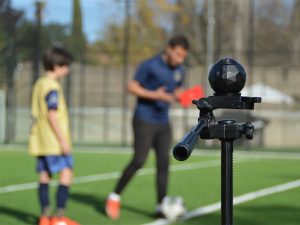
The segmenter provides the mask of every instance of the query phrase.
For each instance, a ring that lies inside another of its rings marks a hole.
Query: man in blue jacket
[[[155,212],[156,217],[164,217],[161,208],[161,204],[167,193],[168,174],[169,162],[169,153],[172,135],[169,117],[169,112],[170,104],[178,99],[182,91],[181,87],[183,83],[185,73],[183,65],[186,58],[189,46],[188,40],[182,35],[176,35],[170,39],[164,50],[160,53],[140,64],[133,79],[129,82],[128,87],[129,92],[137,97],[137,101],[133,119],[134,141],[134,153],[132,159],[124,170],[113,192],[109,194],[106,203],[106,215],[112,219],[118,219],[120,215],[121,200],[120,195],[138,169],[142,167],[148,155],[150,148],[154,147],[156,158],[156,170],[157,206]]]

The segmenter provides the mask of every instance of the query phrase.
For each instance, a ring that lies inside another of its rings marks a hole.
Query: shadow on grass
[[[268,205],[260,206],[256,205],[254,206],[235,206],[234,209],[233,224],[252,225],[292,225],[299,224],[300,218],[300,214],[299,212],[300,208],[292,206],[284,205]],[[216,212],[211,214],[195,217],[186,221],[179,222],[178,225],[217,225],[221,224],[221,216],[220,212]]]
[[[71,199],[78,202],[89,205],[95,209],[98,212],[106,216],[105,209],[105,205],[106,197],[108,196],[102,197],[104,196],[97,196],[84,193],[74,193],[70,194],[70,199]],[[141,214],[150,218],[153,218],[153,214],[149,213],[149,212],[136,207],[135,207],[122,203],[122,209],[125,209],[132,212],[139,214]]]
[[[286,204],[282,205],[276,204],[269,205],[241,206],[236,210],[236,220],[237,224],[242,224],[249,225],[253,224],[276,225],[281,225],[283,224],[288,225],[292,225],[299,224],[300,218],[300,208],[290,205]]]
[[[0,215],[4,215],[12,217],[17,219],[23,223],[28,224],[37,224],[38,220],[38,218],[37,216],[17,209],[14,209],[6,207],[0,206]]]

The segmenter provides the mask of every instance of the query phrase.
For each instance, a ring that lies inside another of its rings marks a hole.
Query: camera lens
[[[211,87],[215,92],[217,94],[225,94],[234,93],[232,94],[238,93],[242,90],[245,84],[246,80],[246,73],[242,65],[233,59],[229,58],[224,58],[215,63],[212,67],[209,73],[209,77],[208,77]]]

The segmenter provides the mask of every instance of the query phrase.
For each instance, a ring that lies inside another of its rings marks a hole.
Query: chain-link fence
[[[119,49],[109,49],[110,42],[101,41],[88,44],[85,60],[77,59],[73,65],[71,75],[63,83],[68,104],[73,138],[76,143],[101,144],[130,144],[132,140],[131,120],[135,102],[135,98],[127,93],[126,86],[127,81],[132,77],[139,62],[160,50],[167,38],[178,30],[172,30],[173,25],[168,24],[163,26],[167,32],[151,45],[149,40],[137,40],[136,37],[144,34],[132,35],[137,25],[133,17],[138,10],[138,1],[111,1],[112,7],[117,7],[124,12],[124,22],[116,28],[119,39],[111,40]],[[251,40],[244,41],[245,49],[234,49],[234,44],[226,48],[217,41],[222,37],[228,41],[228,34],[216,31],[214,35],[216,41],[213,56],[214,61],[223,56],[241,56],[247,75],[246,89],[249,96],[263,96],[263,103],[257,105],[255,111],[245,112],[245,118],[251,118],[257,129],[254,144],[268,146],[300,146],[297,136],[300,132],[300,81],[298,65],[290,63],[295,53],[290,47],[280,51],[275,45],[270,49],[257,48],[263,38],[256,40],[262,35],[256,24],[254,28],[257,34],[255,42],[251,44]],[[21,142],[27,142],[31,122],[30,115],[30,98],[33,80],[36,70],[36,59],[23,58],[29,46],[18,45],[13,48],[16,61],[12,72],[4,66],[1,71],[0,98],[0,141],[8,143]],[[198,11],[197,18],[202,21],[197,23],[190,17],[186,24],[195,22],[193,26],[200,26],[203,33],[199,34],[182,29],[178,26],[179,31],[185,31],[191,41],[192,47],[187,66],[186,88],[199,84],[207,90],[207,71],[206,60],[208,52],[207,42],[203,41],[204,45],[199,47],[199,42],[193,40],[199,38],[205,39],[207,27],[205,24],[207,1],[191,1],[200,5]],[[178,105],[174,104],[170,113],[174,130],[174,140],[178,140],[197,122],[198,112],[195,106],[185,110]],[[178,11],[168,8],[166,12],[159,14],[173,18],[170,21],[189,16],[188,11]],[[189,9],[190,5],[183,1],[171,1],[168,6],[176,3]],[[216,117],[228,116],[227,111],[223,110],[216,110]],[[149,25],[143,24],[143,29],[152,29],[154,37],[158,37],[154,28]],[[151,8],[154,12],[165,9],[159,5]],[[220,16],[218,12],[215,8],[215,17]],[[102,26],[110,26],[104,20]],[[12,52],[6,50],[4,55],[7,60],[7,52]],[[101,1],[99,0],[97,7],[101,7]],[[258,13],[258,9],[254,7],[254,12]],[[43,74],[40,67],[39,76]],[[216,23],[215,30],[220,26]],[[152,1],[162,3],[167,1]],[[259,19],[260,24],[265,21]],[[198,52],[193,51],[200,48]],[[259,16],[254,14],[254,18]]]
[[[71,77],[71,94],[70,109],[69,109],[73,139],[77,142],[87,143],[118,144],[123,143],[127,144],[131,143],[132,138],[131,129],[131,119],[134,106],[135,98],[127,94],[124,90],[122,79],[122,68],[103,66],[96,66],[86,65],[83,74],[79,73],[78,65],[74,65]],[[288,69],[284,67],[255,67],[252,75],[248,74],[248,82],[246,86],[249,90],[247,94],[254,96],[261,94],[263,98],[263,103],[257,105],[255,110],[250,112],[256,119],[263,122],[262,126],[263,132],[258,132],[257,135],[263,135],[263,139],[257,144],[268,146],[297,146],[299,145],[297,136],[300,130],[300,116],[299,103],[300,95],[299,91],[300,79],[298,69]],[[13,142],[23,142],[27,140],[31,121],[30,116],[31,71],[29,64],[20,65],[14,81],[14,89],[15,97],[13,109],[6,114],[6,132],[11,137]],[[171,113],[174,130],[174,139],[179,140],[189,128],[196,124],[198,115],[197,107],[186,109],[181,108],[178,104],[174,104]],[[190,87],[196,84],[201,84],[205,83],[207,76],[205,67],[195,66],[188,69],[186,86]],[[124,111],[122,99],[125,94],[128,102],[128,109]],[[263,88],[254,90],[250,88],[259,85]],[[223,110],[216,110],[216,115],[220,115]],[[252,84],[249,83],[249,76],[253,76]],[[130,68],[130,74],[134,74],[134,68]],[[272,96],[268,96],[270,89],[276,92],[271,92]],[[1,118],[4,119],[4,113],[2,109]],[[2,127],[2,138],[5,134]],[[127,132],[124,133],[124,126]],[[4,100],[2,91],[2,101]]]

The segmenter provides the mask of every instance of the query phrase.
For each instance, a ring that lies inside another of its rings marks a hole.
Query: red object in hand
[[[198,100],[200,98],[204,97],[204,92],[203,88],[199,85],[196,85],[182,92],[179,98],[179,102],[182,107],[186,108],[192,105],[192,100]]]

